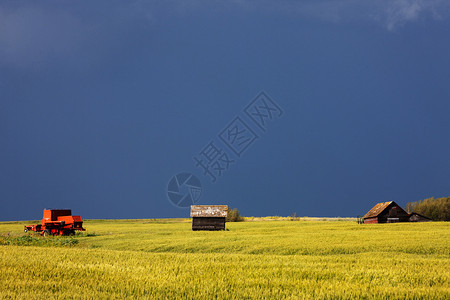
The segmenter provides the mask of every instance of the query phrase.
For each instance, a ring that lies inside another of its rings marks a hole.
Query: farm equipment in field
[[[83,219],[79,216],[71,216],[71,209],[45,209],[43,212],[43,218],[41,224],[25,226],[24,231],[26,232],[31,231],[40,232],[43,236],[52,235],[69,235],[74,234],[76,230],[82,231],[86,230],[82,227]]]

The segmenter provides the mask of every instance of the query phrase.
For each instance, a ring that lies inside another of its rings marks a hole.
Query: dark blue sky
[[[299,216],[353,216],[363,214],[377,202],[394,200],[401,205],[429,197],[450,196],[450,4],[446,1],[395,0],[391,1],[245,1],[181,1],[2,1],[0,8],[0,220],[39,219],[44,207],[65,207],[85,218],[138,218],[187,217],[190,211],[172,206],[167,197],[167,185],[172,176],[181,172],[193,173],[202,181],[203,191],[199,204],[228,204],[247,216],[288,215],[295,211]],[[265,91],[284,111],[283,115],[270,123],[266,132],[255,130],[259,137],[216,183],[211,183],[194,164],[193,158],[231,122],[260,91]]]

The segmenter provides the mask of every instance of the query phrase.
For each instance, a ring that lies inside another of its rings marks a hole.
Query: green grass
[[[83,224],[87,231],[72,237],[57,237],[43,238],[21,232],[25,222],[0,223],[0,298],[40,299],[45,298],[134,298],[165,299],[169,298],[234,299],[269,299],[280,298],[303,299],[450,299],[449,281],[450,277],[450,224],[445,222],[359,225],[351,221],[329,222],[313,220],[227,223],[227,231],[213,232],[191,231],[189,219],[167,220],[88,220]]]
[[[23,236],[0,236],[0,245],[4,245],[27,246],[36,246],[53,247],[74,246],[78,244],[79,240],[73,237],[45,237],[38,235],[25,235]]]

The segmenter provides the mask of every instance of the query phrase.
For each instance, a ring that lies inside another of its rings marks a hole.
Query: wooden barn
[[[370,211],[363,216],[364,222],[365,224],[370,223],[389,223],[404,222],[408,222],[411,216],[405,211],[397,204],[393,201],[389,202],[384,202],[376,204]]]
[[[193,218],[192,223],[192,230],[196,231],[199,230],[207,230],[211,231],[216,230],[225,230],[225,225],[226,219],[228,212],[228,205],[192,205],[190,215]]]
[[[414,212],[409,214],[409,220],[411,222],[428,222],[433,221],[429,218],[427,218],[427,217],[417,213]]]

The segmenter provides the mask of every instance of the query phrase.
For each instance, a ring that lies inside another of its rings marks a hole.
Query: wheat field
[[[90,299],[94,298],[109,299],[280,299],[449,299],[450,257],[450,226],[447,222],[360,225],[352,221],[270,221],[227,223],[227,230],[218,232],[192,232],[189,220],[174,219],[170,220],[89,220],[84,223],[87,232],[71,237],[44,237],[22,232],[23,225],[31,222],[0,222],[0,299]]]

